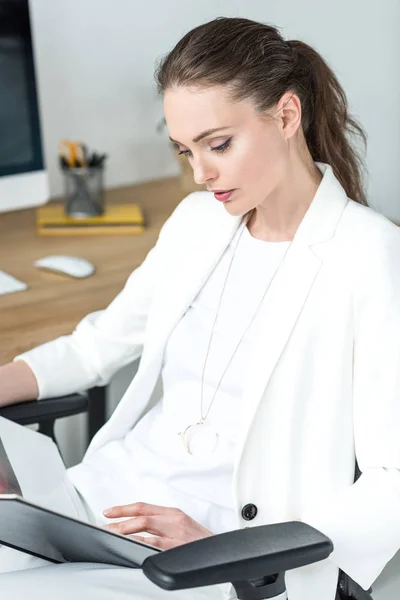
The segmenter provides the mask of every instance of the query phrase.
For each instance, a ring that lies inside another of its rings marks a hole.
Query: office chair
[[[323,560],[329,556],[333,549],[332,541],[317,530],[302,522],[287,522],[241,529],[212,536],[159,553],[146,559],[142,566],[143,572],[154,583],[165,590],[186,589],[229,582],[233,585],[240,600],[282,600],[286,598],[285,571]],[[22,425],[38,423],[40,432],[49,436],[57,443],[54,433],[54,425],[56,419],[88,411],[89,401],[87,392],[65,396],[21,403],[1,408],[0,415]],[[366,591],[340,570],[336,600],[372,600],[371,589]],[[361,474],[357,468],[355,479]]]
[[[87,411],[89,407],[89,398],[87,393],[78,393],[60,397],[44,399],[39,401],[29,401],[0,408],[0,416],[23,425],[39,424],[38,431],[50,437],[58,446],[54,431],[54,427],[56,419],[78,414]]]

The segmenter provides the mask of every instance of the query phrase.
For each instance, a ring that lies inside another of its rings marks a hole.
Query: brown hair
[[[362,182],[363,161],[357,151],[348,138],[350,133],[359,135],[365,147],[366,135],[360,125],[349,115],[346,95],[332,70],[318,52],[305,43],[297,40],[285,41],[275,27],[243,18],[219,17],[189,31],[157,65],[155,75],[158,90],[161,94],[171,87],[185,85],[206,87],[214,85],[226,85],[232,101],[252,100],[257,110],[263,112],[272,108],[287,91],[295,92],[299,97],[302,108],[302,127],[307,145],[313,160],[329,164],[348,197],[361,204],[368,205]]]

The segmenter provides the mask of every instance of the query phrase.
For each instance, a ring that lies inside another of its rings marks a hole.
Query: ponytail
[[[358,136],[366,147],[366,135],[361,127],[348,113],[348,105],[346,95],[344,91],[333,72],[318,52],[308,45],[300,41],[294,40],[288,42],[293,54],[295,75],[294,79],[299,87],[298,91],[302,104],[302,125],[307,144],[313,160],[329,164],[337,178],[350,198],[363,205],[368,205],[365,192],[363,188],[361,173],[364,164],[359,154],[351,144],[348,138],[353,135]]]

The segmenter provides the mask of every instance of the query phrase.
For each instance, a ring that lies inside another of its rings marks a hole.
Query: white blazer
[[[250,367],[244,373],[241,423],[234,465],[233,492],[241,527],[301,519],[322,531],[334,542],[334,551],[328,560],[288,572],[285,579],[290,600],[334,600],[339,566],[364,588],[368,588],[400,547],[400,230],[384,216],[349,199],[328,165],[316,163],[324,176],[315,196],[296,233],[295,238],[264,300],[269,310],[260,330]],[[28,361],[37,376],[41,398],[106,384],[120,367],[141,356],[140,368],[111,418],[92,440],[87,455],[116,438],[123,438],[162,394],[160,375],[164,348],[173,329],[203,285],[235,233],[243,218],[231,216],[210,192],[194,192],[183,200],[163,227],[158,240],[141,266],[132,273],[125,287],[107,309],[86,316],[71,336],[65,336],[17,357]],[[252,522],[241,519],[241,508],[250,502],[258,506],[258,514]],[[354,485],[355,454],[363,475]]]

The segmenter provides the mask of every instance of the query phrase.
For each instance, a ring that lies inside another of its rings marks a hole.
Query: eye
[[[222,153],[229,149],[230,145],[231,147],[231,142],[232,138],[228,138],[222,145],[215,147],[210,148],[213,152]],[[178,151],[178,155],[183,155],[187,157],[191,156],[192,154],[190,150],[180,150],[182,151]]]
[[[211,148],[213,152],[214,151],[220,153],[222,153],[228,149],[230,148],[232,138],[228,138],[222,145],[215,147]]]

